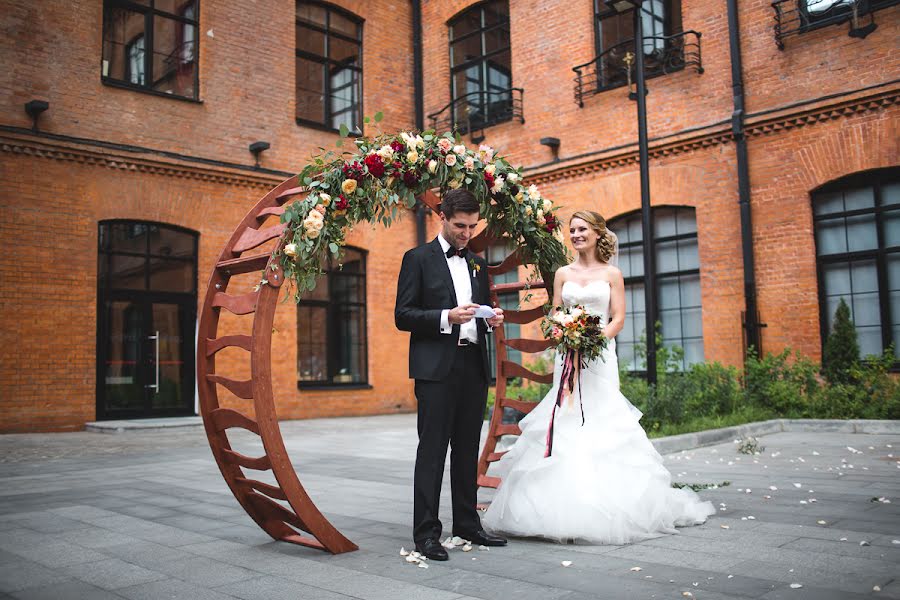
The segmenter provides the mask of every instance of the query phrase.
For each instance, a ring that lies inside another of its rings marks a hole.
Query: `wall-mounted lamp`
[[[32,129],[34,132],[38,132],[38,119],[41,113],[49,109],[49,102],[42,100],[33,99],[24,105],[26,112],[32,120]]]
[[[249,144],[249,151],[254,155],[255,161],[255,167],[260,168],[260,154],[270,148],[270,143],[263,141],[257,141]]]
[[[540,144],[549,147],[553,153],[554,161],[559,161],[559,157],[558,155],[560,144],[560,139],[555,137],[544,137],[540,139]]]

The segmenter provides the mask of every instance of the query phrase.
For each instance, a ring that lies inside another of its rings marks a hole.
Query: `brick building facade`
[[[603,2],[396,2],[392,0],[264,3],[249,11],[243,2],[170,0],[18,3],[0,0],[4,36],[0,42],[0,178],[3,182],[0,270],[0,431],[77,430],[97,418],[193,412],[192,334],[197,299],[226,240],[251,205],[323,147],[334,147],[336,123],[381,111],[384,131],[454,123],[471,139],[497,147],[565,211],[595,208],[617,229],[626,252],[638,249],[631,227],[640,206],[635,109],[627,88],[627,19],[606,14]],[[792,348],[819,359],[827,313],[840,296],[852,302],[865,347],[877,350],[900,336],[900,268],[892,249],[900,248],[900,219],[889,208],[900,204],[898,129],[900,8],[895,1],[870,1],[859,23],[848,22],[850,1],[796,0],[778,2],[738,0],[754,268],[764,351]],[[651,192],[658,229],[658,269],[667,288],[659,307],[664,337],[691,349],[687,358],[741,364],[743,352],[744,277],[728,11],[727,0],[646,1],[651,37],[644,47],[654,76],[648,80]],[[412,212],[387,231],[360,226],[347,240],[363,256],[363,330],[350,333],[363,349],[312,345],[330,332],[299,327],[294,306],[280,305],[273,342],[273,380],[279,416],[290,418],[411,411],[416,403],[406,373],[406,335],[393,329],[393,300],[401,256],[422,234]],[[126,352],[113,344],[168,314],[177,331],[170,340],[175,403],[131,400],[111,410],[111,387],[146,385],[147,373],[127,369],[149,352],[147,339]],[[624,263],[633,308],[640,308],[641,275],[636,261]],[[635,318],[619,346],[632,349],[643,325]],[[318,358],[330,365],[307,378],[322,385],[297,386]],[[581,104],[574,100],[578,64],[595,79],[582,80]],[[773,32],[778,13],[791,36],[777,41]],[[271,146],[255,156],[247,148],[260,140]],[[175,255],[163,239],[183,240]],[[847,33],[877,24],[864,38]],[[119,260],[133,264],[131,285]],[[425,234],[434,235],[437,223],[429,217]],[[555,149],[539,142],[547,137],[560,140]]]

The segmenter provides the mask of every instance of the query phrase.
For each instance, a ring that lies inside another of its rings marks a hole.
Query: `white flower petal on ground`
[[[809,503],[805,500],[801,500],[799,503],[802,505],[806,505]]]
[[[724,529],[730,529],[730,526],[728,525],[723,524],[719,526],[721,527],[719,528]]]
[[[732,579],[734,576],[730,574],[726,577],[729,579]]]
[[[426,569],[429,568],[429,565],[423,562],[419,562],[417,565],[418,568],[422,568]]]
[[[814,456],[820,456],[820,453],[816,451],[813,451],[812,454]]]
[[[472,551],[473,548],[472,545],[467,543],[462,547],[462,551],[464,552],[468,552]]]
[[[818,519],[817,524],[822,525],[827,525],[827,522],[824,520],[819,520]]]
[[[629,571],[636,572],[642,571],[642,567],[636,566],[629,569],[631,570]]]
[[[841,541],[846,541],[849,539],[846,537],[842,537],[838,540]]]
[[[860,541],[859,545],[862,546],[868,546],[872,545],[867,541],[865,540],[861,541]]]
[[[461,537],[457,536],[453,536],[451,540],[455,547],[456,546],[460,546],[470,542],[466,541],[468,540],[463,540]]]
[[[802,486],[802,484],[800,483],[793,483],[793,486],[796,488],[801,488]]]
[[[573,563],[572,561],[566,560],[564,561],[562,561],[561,564],[564,567],[568,567],[572,565]]]
[[[791,583],[790,586],[790,588],[794,589],[798,589],[803,587],[803,585],[798,583]]]
[[[416,557],[411,555],[407,555],[405,559],[407,563],[416,563],[420,562],[419,558]]]
[[[772,491],[776,491],[778,490],[777,486],[772,485],[771,487],[770,485],[768,489]]]
[[[692,598],[694,597],[693,593],[692,593],[688,591],[685,591],[681,593],[683,597]]]
[[[879,592],[881,591],[881,587],[877,585],[873,586],[873,591],[875,592]]]
[[[754,520],[756,519],[755,516],[750,515],[750,516],[746,517],[750,520]]]
[[[894,539],[893,541],[892,539],[892,544],[896,545],[900,545],[900,540],[896,539]]]
[[[478,548],[479,551],[490,551],[490,548],[486,546],[482,545],[481,544]]]
[[[401,546],[400,552],[400,556],[408,556],[409,554],[409,552],[404,549],[406,548],[402,547]]]

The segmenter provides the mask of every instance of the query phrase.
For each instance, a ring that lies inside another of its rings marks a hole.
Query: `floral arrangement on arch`
[[[418,196],[430,189],[445,190],[459,188],[469,189],[481,202],[481,216],[486,220],[489,233],[498,238],[506,238],[519,248],[524,262],[533,263],[546,278],[568,259],[560,233],[560,225],[552,201],[542,197],[536,185],[523,186],[521,173],[490,147],[482,145],[476,150],[469,149],[452,133],[436,134],[433,130],[419,133],[381,134],[371,139],[363,137],[354,140],[355,151],[316,156],[299,174],[298,179],[309,191],[307,196],[288,205],[281,218],[287,225],[283,242],[275,250],[287,281],[294,282],[296,299],[314,288],[327,253],[339,258],[347,229],[362,221],[388,226],[400,216],[402,209],[414,208]],[[342,125],[340,146],[350,133]],[[374,118],[376,122],[382,120],[379,112]]]

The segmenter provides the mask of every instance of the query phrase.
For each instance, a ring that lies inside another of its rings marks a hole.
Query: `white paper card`
[[[485,305],[480,305],[475,311],[474,318],[485,318],[487,319],[495,317],[496,315],[493,308],[489,306]]]

